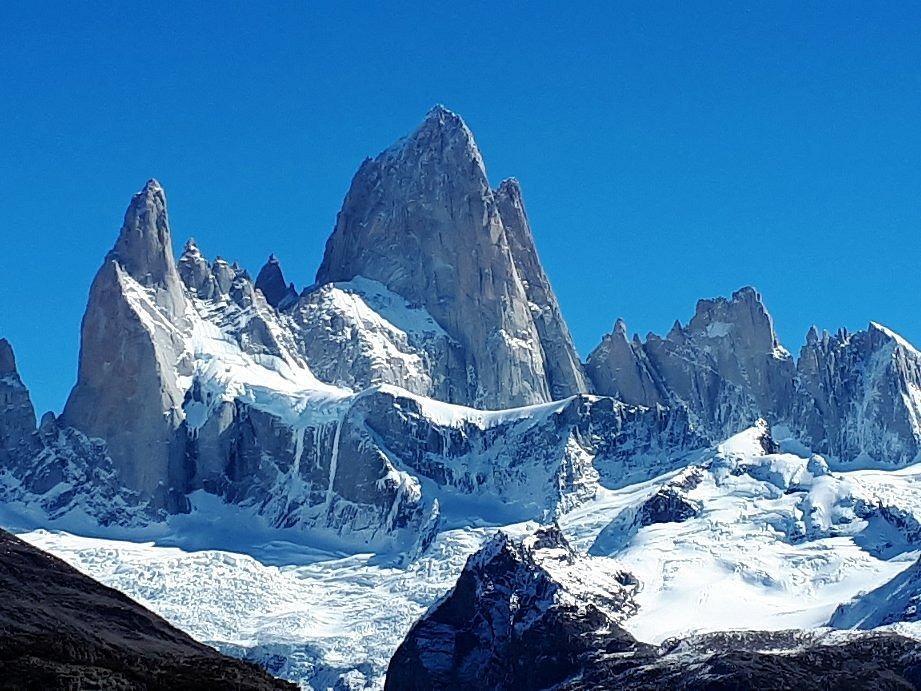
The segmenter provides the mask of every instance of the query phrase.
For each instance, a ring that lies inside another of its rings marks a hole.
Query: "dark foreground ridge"
[[[500,534],[469,559],[454,589],[415,624],[389,663],[386,690],[483,689],[523,690],[538,689],[691,689],[698,690],[913,689],[921,687],[921,643],[893,633],[731,631],[699,635],[654,646],[639,642],[619,624],[632,607],[629,574],[621,574],[624,589],[604,601],[590,602],[574,588],[590,574],[565,569],[567,563],[575,564],[574,555],[558,528],[548,528],[521,542]]]
[[[295,689],[295,685],[276,680],[254,665],[230,658],[195,640],[124,595],[97,582],[58,559],[0,529],[0,689],[229,689],[244,690]]]

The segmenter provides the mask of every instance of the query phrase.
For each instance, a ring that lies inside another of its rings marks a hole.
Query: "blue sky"
[[[808,326],[860,328],[874,318],[921,344],[919,225],[921,216],[921,14],[913,3],[578,3],[463,3],[430,1],[417,3],[150,3],[0,3],[0,336],[10,337],[39,411],[61,408],[76,375],[79,324],[92,277],[114,241],[128,198],[151,176],[165,184],[176,245],[193,234],[206,255],[236,259],[255,273],[270,251],[279,254],[288,277],[302,286],[311,282],[343,196],[360,161],[412,130],[434,102],[463,114],[479,140],[493,183],[513,174],[521,180],[539,248],[583,357],[621,315],[632,331],[666,331],[675,318],[688,320],[699,297],[726,294],[746,283],[760,288],[787,348],[798,350]]]

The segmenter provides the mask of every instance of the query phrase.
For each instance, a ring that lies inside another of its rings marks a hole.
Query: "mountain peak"
[[[509,199],[511,203],[518,207],[523,207],[522,194],[521,185],[517,178],[511,177],[503,180],[496,190],[497,197],[505,197]]]
[[[893,342],[899,346],[912,352],[918,352],[916,348],[903,337],[887,327],[877,322],[870,321],[867,330],[869,334],[877,334],[887,341]]]
[[[759,292],[752,286],[743,286],[732,294],[731,298],[733,302],[743,302],[763,304],[762,298]]]
[[[381,154],[378,158],[390,159],[397,158],[420,159],[440,168],[443,167],[460,172],[469,167],[469,162],[474,161],[474,174],[479,185],[486,185],[485,166],[472,132],[461,116],[440,105],[436,105],[426,115],[422,122],[411,135],[401,140]],[[453,184],[454,180],[448,182]]]
[[[443,107],[434,107],[411,135],[359,167],[345,199],[316,277],[316,284],[352,281],[357,275],[378,282],[413,305],[420,305],[456,341],[458,357],[445,362],[451,402],[499,408],[543,402],[587,389],[578,359],[548,281],[537,256],[530,227],[516,187],[506,184],[509,195],[495,193],[489,184],[482,158],[469,129],[459,116]]]
[[[17,373],[15,358],[12,346],[6,338],[0,338],[0,376],[4,375]]]
[[[811,325],[808,331],[806,336],[806,340],[807,344],[812,345],[817,344],[820,339],[820,335],[818,329],[815,325]]]
[[[695,313],[688,325],[688,332],[719,338],[736,333],[736,337],[756,348],[769,352],[780,347],[774,330],[773,321],[764,304],[761,295],[752,286],[745,286],[734,292],[729,300],[724,297],[698,300]]]
[[[183,256],[192,256],[196,257],[201,256],[201,252],[194,237],[189,237],[186,241],[184,245],[183,252]]]
[[[423,121],[424,124],[431,124],[441,127],[461,127],[466,128],[466,125],[462,117],[458,114],[441,104],[435,104],[427,113]]]
[[[139,192],[134,194],[125,214],[124,221],[117,240],[110,254],[135,280],[148,287],[155,285],[167,288],[177,282],[165,192],[156,179],[150,179]]]
[[[292,292],[297,293],[286,282],[278,259],[274,254],[270,254],[268,259],[257,275],[254,287],[262,292],[267,302],[273,307],[278,307]]]
[[[140,193],[150,194],[163,193],[163,189],[159,181],[154,178],[149,178],[142,189]]]

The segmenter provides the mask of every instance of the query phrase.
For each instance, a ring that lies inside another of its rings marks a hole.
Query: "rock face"
[[[19,463],[21,458],[31,456],[36,450],[38,446],[36,438],[36,419],[28,390],[23,383],[18,372],[12,347],[6,339],[0,339],[0,469],[8,468]]]
[[[622,655],[645,648],[617,624],[635,608],[630,595],[636,584],[623,572],[595,578],[575,579],[576,555],[557,527],[544,528],[519,543],[500,533],[468,561],[454,589],[413,627],[390,661],[385,689],[528,689],[553,688],[569,679],[587,664],[586,658],[602,652]]]
[[[272,254],[257,276],[254,288],[262,292],[267,302],[273,307],[283,309],[296,301],[298,296],[293,284],[286,284],[281,268],[279,260]]]
[[[4,595],[0,602],[0,660],[3,666],[3,688],[80,688],[147,689],[179,688],[294,689],[294,685],[274,679],[254,665],[230,658],[196,641],[118,591],[106,587],[59,560],[0,530],[0,586]]]
[[[573,689],[632,688],[731,689],[758,687],[767,689],[886,688],[915,688],[921,681],[921,643],[893,634],[819,634],[796,631],[765,632],[741,631],[708,634],[667,641],[659,648],[638,642],[620,625],[635,609],[631,595],[637,584],[628,574],[612,571],[612,562],[576,555],[556,528],[548,528],[518,542],[500,534],[469,559],[453,590],[415,624],[391,659],[385,689]]]
[[[745,287],[728,299],[700,300],[694,317],[685,328],[678,322],[664,339],[650,333],[645,342],[629,339],[622,319],[589,357],[585,368],[596,391],[632,404],[648,406],[663,405],[687,410],[693,426],[715,443],[763,418],[771,424],[787,425],[805,445],[843,465],[864,464],[903,466],[921,459],[921,354],[903,339],[879,324],[871,323],[867,330],[851,334],[843,329],[833,336],[811,329],[796,363],[778,343],[770,317],[755,290]]]
[[[844,330],[831,337],[826,331],[820,336],[814,328],[810,330],[797,365],[797,402],[793,417],[795,426],[803,441],[815,451],[842,460],[893,466],[906,465],[921,459],[921,354],[903,339],[879,324],[871,323],[867,330],[851,334]]]
[[[544,358],[544,364],[551,395],[556,400],[576,393],[588,391],[589,386],[574,348],[571,335],[563,317],[560,307],[539,259],[530,225],[525,209],[520,184],[516,179],[507,179],[501,183],[495,194],[496,203],[505,228],[516,269],[521,280],[537,331]]]
[[[422,306],[459,345],[463,360],[460,372],[446,372],[446,400],[485,408],[505,408],[536,403],[585,390],[576,354],[559,314],[559,310],[536,256],[517,187],[510,184],[498,194],[490,188],[482,159],[471,133],[459,116],[439,106],[430,112],[421,126],[409,137],[360,166],[347,195],[317,275],[317,283],[346,282],[360,276],[378,282],[414,305]],[[511,232],[499,210],[509,209]],[[542,301],[529,304],[529,297]]]
[[[155,517],[139,496],[123,486],[113,467],[103,441],[88,439],[78,431],[60,424],[52,413],[46,413],[37,429],[29,391],[18,374],[11,346],[6,339],[0,339],[0,499],[8,508],[21,507],[33,514],[36,509],[50,521],[56,521],[71,514],[91,517],[104,526],[115,524],[126,526],[138,525]]]
[[[732,295],[731,299],[720,298],[698,301],[695,315],[685,328],[677,323],[664,339],[651,333],[644,343],[627,341],[626,327],[620,320],[614,330],[590,356],[586,368],[596,391],[634,404],[679,406],[687,409],[693,421],[715,439],[727,436],[749,426],[762,417],[774,422],[787,420],[793,399],[794,362],[778,343],[770,316],[764,308],[760,295],[751,288],[743,288]]]
[[[921,660],[921,651],[917,642],[909,638],[890,633],[875,633],[827,635],[792,630],[776,632],[744,631],[717,632],[668,642],[648,657],[639,654],[627,659],[597,656],[597,662],[558,688],[574,690],[606,688],[629,688],[707,690],[727,691],[745,688],[777,690],[803,689],[817,691],[832,688],[916,688],[921,681],[918,664]]]
[[[186,328],[186,301],[174,261],[164,192],[158,183],[151,179],[131,201],[118,239],[94,279],[82,325],[78,379],[63,412],[64,422],[91,437],[104,439],[121,478],[128,487],[156,499],[159,505],[169,506],[180,500],[170,488],[179,483],[184,445],[177,432],[182,420],[181,408],[184,392],[179,384],[177,364],[183,351],[182,330]]]

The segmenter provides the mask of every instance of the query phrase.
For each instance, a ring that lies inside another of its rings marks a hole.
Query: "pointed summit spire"
[[[447,108],[441,104],[436,104],[429,110],[424,119],[422,127],[429,126],[443,128],[453,130],[464,130],[468,133],[470,132],[461,116]]]
[[[806,337],[806,341],[808,345],[814,345],[818,343],[820,336],[816,325],[811,325],[807,333]]]
[[[189,237],[186,241],[184,245],[183,254],[186,255],[198,256],[202,254],[201,253],[199,248],[194,237]]]
[[[255,288],[261,291],[269,305],[276,308],[292,299],[292,293],[296,298],[296,291],[293,286],[286,283],[278,258],[272,253],[256,277]]]
[[[443,364],[451,402],[498,408],[535,403],[584,390],[581,366],[533,246],[533,240],[520,198],[510,184],[495,192],[490,186],[483,162],[469,129],[460,116],[438,105],[426,115],[421,125],[410,135],[360,167],[347,194],[317,274],[316,284],[350,281],[359,276],[376,281],[414,305],[422,306],[457,343],[459,357]]]
[[[472,132],[461,116],[441,105],[436,105],[427,114],[419,126],[407,137],[399,141],[376,158],[376,162],[386,161],[389,166],[400,166],[403,160],[416,169],[430,167],[434,168],[433,173],[448,174],[453,185],[472,179],[476,188],[489,189],[484,163]]]
[[[62,415],[63,422],[93,437],[105,439],[110,457],[126,486],[166,502],[164,492],[178,475],[171,476],[184,447],[177,432],[182,420],[183,395],[175,368],[184,347],[179,334],[191,326],[185,314],[188,306],[173,254],[165,193],[157,181],[151,179],[131,198],[118,239],[94,278],[82,323],[78,376]],[[139,292],[136,283],[145,289]]]
[[[0,340],[0,376],[17,373],[15,357],[10,343],[5,337]]]
[[[156,179],[150,179],[139,192],[134,195],[127,209],[118,239],[110,254],[136,280],[146,286],[168,284],[175,271],[165,192]]]
[[[25,460],[31,464],[35,441],[36,419],[28,390],[23,383],[17,370],[13,350],[9,342],[4,337],[0,342],[0,414],[0,469],[9,470],[14,463]]]

